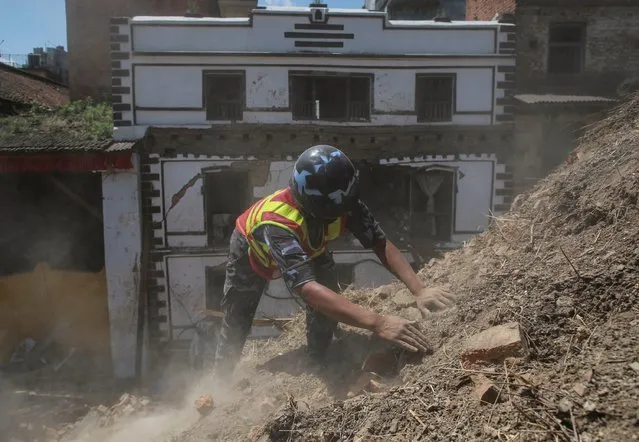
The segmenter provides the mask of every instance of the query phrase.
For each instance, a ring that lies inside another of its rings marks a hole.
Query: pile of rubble
[[[460,296],[457,309],[425,318],[423,327],[436,351],[418,363],[396,359],[403,385],[384,388],[384,376],[371,379],[348,399],[309,410],[293,399],[254,436],[255,440],[291,441],[386,440],[492,440],[631,441],[639,438],[639,356],[639,173],[639,96],[633,97],[583,138],[581,145],[560,169],[516,200],[510,213],[494,220],[489,230],[470,242],[468,246],[426,266],[419,274],[430,284],[447,286]],[[382,311],[411,315],[410,299],[393,285],[375,293],[354,293],[354,299]]]
[[[60,432],[59,437],[61,442],[74,442],[82,440],[89,440],[95,436],[96,430],[112,428],[123,421],[130,420],[150,415],[154,410],[151,400],[145,397],[139,397],[125,392],[116,403],[110,406],[100,405],[93,407],[79,422],[67,426],[65,430]]]

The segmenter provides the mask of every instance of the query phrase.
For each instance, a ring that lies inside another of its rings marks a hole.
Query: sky
[[[34,47],[54,46],[61,45],[66,48],[66,29],[65,0],[0,0],[0,55],[19,54],[29,54]],[[307,6],[312,0],[259,0],[259,5],[290,6]],[[342,8],[361,8],[365,0],[325,0],[329,7]]]

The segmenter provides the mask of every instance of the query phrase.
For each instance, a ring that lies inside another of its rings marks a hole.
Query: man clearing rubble
[[[358,195],[358,173],[349,158],[337,148],[326,145],[317,145],[310,148],[301,154],[295,164],[289,187],[275,192],[252,205],[236,220],[236,227],[231,237],[222,304],[224,314],[215,359],[215,371],[221,375],[230,374],[237,363],[252,325],[252,321],[262,294],[268,282],[281,276],[288,287],[305,301],[307,308],[307,334],[308,352],[313,359],[321,363],[330,344],[338,322],[369,330],[378,336],[412,352],[429,350],[425,337],[416,324],[401,317],[381,315],[363,308],[338,295],[337,278],[333,271],[334,263],[326,244],[349,230],[365,248],[372,249],[386,268],[405,284],[415,297],[417,305],[422,312],[434,312],[453,306],[455,296],[440,288],[426,288],[398,249],[393,245]]]

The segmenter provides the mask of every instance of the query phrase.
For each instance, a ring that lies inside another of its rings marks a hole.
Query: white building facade
[[[364,199],[392,239],[416,266],[429,258],[429,250],[456,247],[487,226],[490,215],[506,210],[511,179],[507,165],[513,116],[510,98],[514,84],[514,25],[492,22],[391,21],[383,12],[329,9],[321,4],[305,8],[266,8],[254,10],[249,18],[136,17],[111,19],[114,115],[118,140],[145,139],[136,160],[137,178],[115,174],[104,181],[105,207],[120,213],[104,218],[107,237],[107,275],[112,323],[130,332],[112,345],[119,376],[129,377],[135,368],[135,354],[140,352],[139,321],[147,323],[150,348],[187,345],[193,335],[192,326],[204,309],[217,310],[220,301],[228,241],[235,217],[255,200],[287,185],[296,155],[314,144],[334,144],[356,161],[365,184]],[[335,244],[335,257],[343,283],[365,286],[384,284],[392,279],[371,252],[362,249],[351,237]],[[287,317],[299,308],[280,282],[274,282],[258,308],[258,316]],[[254,336],[272,334],[272,330],[255,327]]]

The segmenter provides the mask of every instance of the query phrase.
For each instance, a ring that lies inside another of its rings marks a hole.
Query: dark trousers
[[[231,237],[229,254],[227,263],[223,297],[221,307],[224,314],[219,334],[215,359],[215,373],[222,376],[231,374],[240,358],[244,346],[251,329],[256,310],[267,283],[252,270],[248,258],[248,243],[242,235],[235,231]],[[321,361],[331,343],[337,323],[306,304],[306,320],[308,352],[312,358]],[[313,260],[316,281],[339,293],[336,271],[331,254],[328,252]]]

